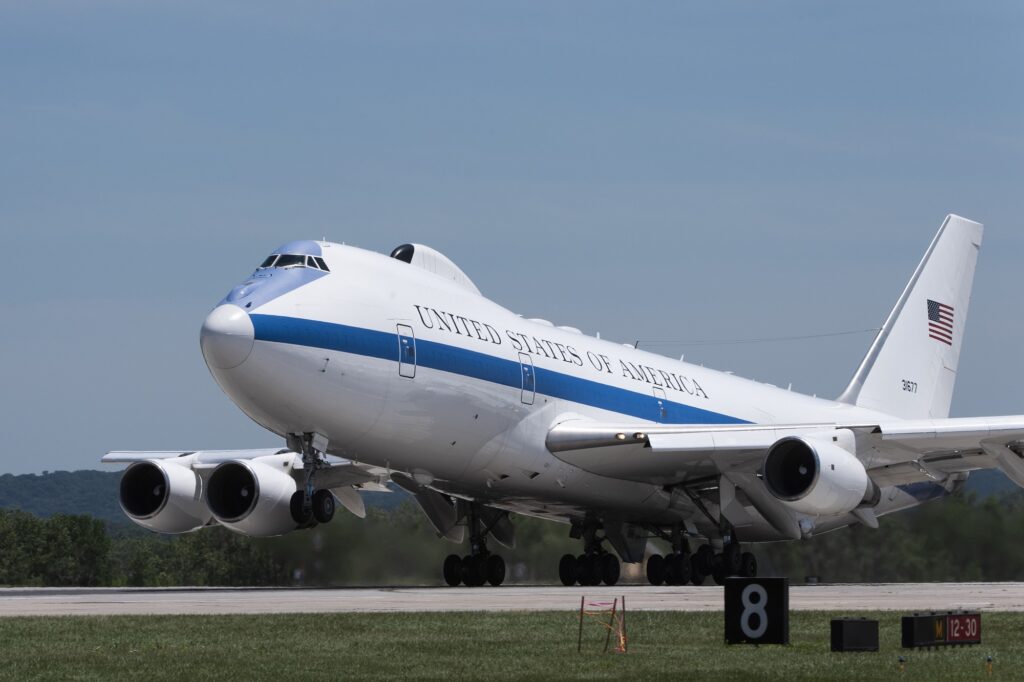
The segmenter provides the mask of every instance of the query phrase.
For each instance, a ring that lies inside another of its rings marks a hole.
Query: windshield
[[[274,268],[303,267],[321,270],[325,272],[330,272],[325,260],[321,257],[296,254],[271,254],[259,267],[259,269]]]
[[[293,266],[300,266],[305,265],[305,255],[299,255],[283,254],[278,257],[273,267],[281,268]]]

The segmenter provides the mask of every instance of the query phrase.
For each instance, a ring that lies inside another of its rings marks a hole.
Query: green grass
[[[629,654],[600,654],[604,636],[595,625],[585,631],[584,653],[577,654],[577,616],[570,611],[517,613],[381,614],[6,618],[0,619],[0,676],[4,679],[241,679],[596,679],[771,680],[919,680],[1024,679],[1024,614],[996,613],[983,614],[983,646],[931,651],[906,651],[899,648],[899,613],[862,614],[880,620],[881,652],[837,655],[829,652],[829,613],[792,612],[789,646],[725,646],[721,613],[636,612],[628,614]],[[985,657],[994,656],[994,675],[985,674]],[[907,657],[905,673],[897,672],[897,657]]]

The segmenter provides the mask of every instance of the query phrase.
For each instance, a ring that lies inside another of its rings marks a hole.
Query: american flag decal
[[[929,337],[950,346],[952,342],[953,332],[954,310],[952,306],[937,302],[931,299],[927,300],[928,322],[928,331]]]

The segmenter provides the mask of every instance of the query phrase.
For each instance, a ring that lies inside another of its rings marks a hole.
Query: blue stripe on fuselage
[[[657,399],[651,394],[639,393],[543,368],[537,367],[535,373],[537,393],[646,420],[686,424],[719,424],[750,423],[744,420],[697,407],[662,399],[666,414],[661,416]],[[320,348],[398,362],[398,343],[397,334],[351,326],[298,318],[254,313],[251,317],[256,340]],[[416,339],[416,366],[448,372],[518,389],[522,388],[522,367],[519,362],[432,341]]]

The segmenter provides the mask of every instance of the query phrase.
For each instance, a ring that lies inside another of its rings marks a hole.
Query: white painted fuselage
[[[549,451],[544,440],[553,426],[570,418],[674,424],[792,424],[876,422],[884,415],[848,404],[814,398],[596,338],[542,321],[523,319],[456,280],[393,258],[340,244],[314,243],[330,270],[266,296],[268,272],[259,271],[224,300],[211,316],[225,321],[204,331],[204,353],[216,382],[249,417],[276,434],[317,433],[327,437],[330,454],[408,474],[438,490],[503,509],[566,521],[592,513],[600,517],[664,527],[682,523],[711,539],[719,530],[685,495],[673,495],[667,486],[597,476],[564,462]],[[917,504],[919,497],[891,486],[884,489],[876,511],[881,514]],[[781,539],[773,527],[761,521],[743,532],[745,542]],[[855,517],[844,515],[819,522],[818,531],[850,524]],[[215,348],[217,334],[235,339]]]

